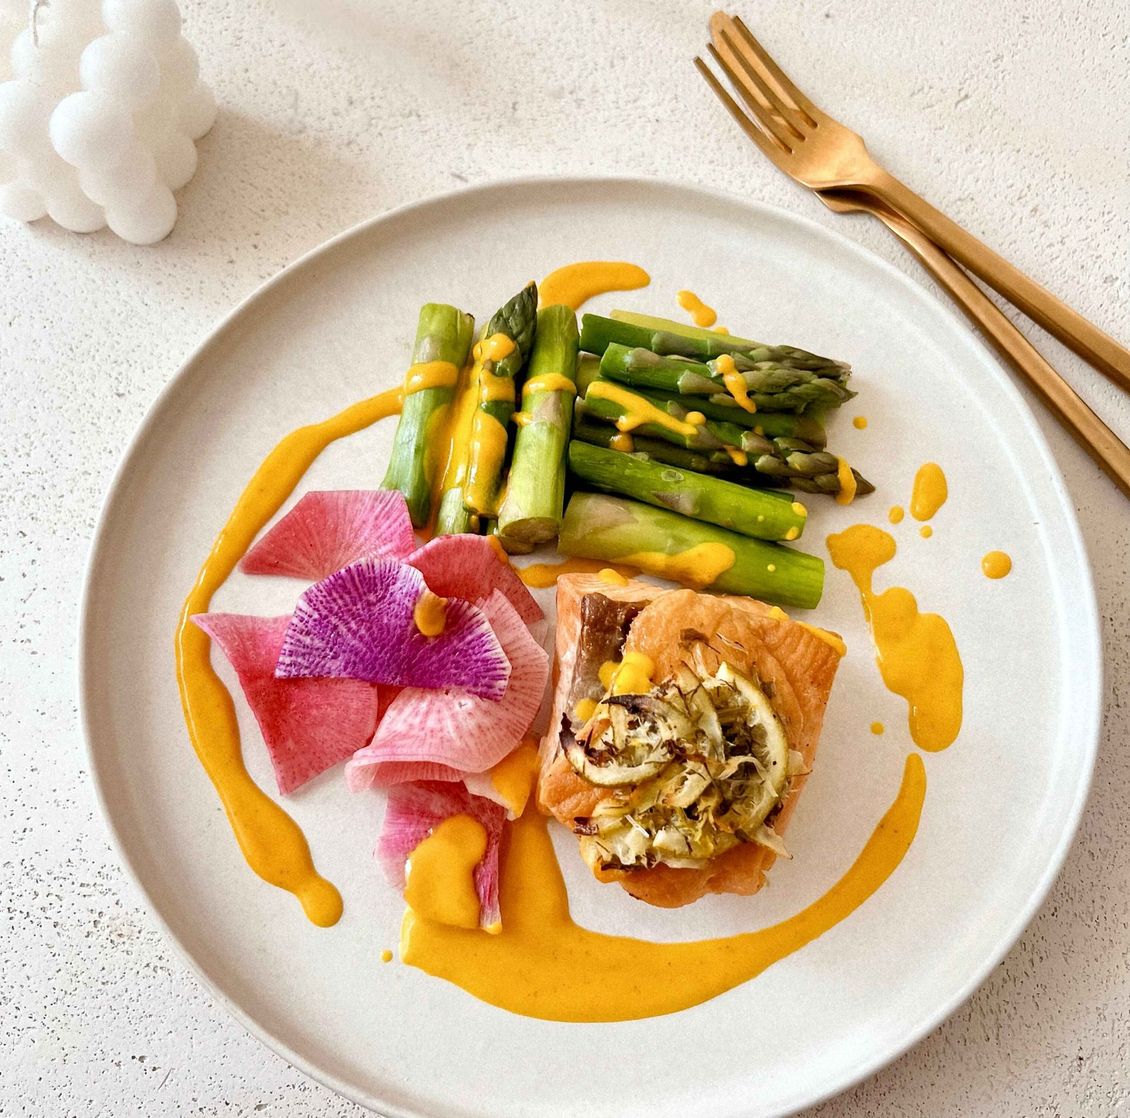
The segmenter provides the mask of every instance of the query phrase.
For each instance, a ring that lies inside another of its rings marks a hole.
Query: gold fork
[[[694,59],[697,67],[751,140],[784,172],[815,191],[852,190],[876,200],[921,230],[946,253],[972,271],[1123,389],[1130,391],[1130,352],[1108,335],[898,181],[872,158],[860,136],[819,110],[782,71],[740,19],[717,11],[711,18],[711,52],[755,118],[742,111],[701,58]]]

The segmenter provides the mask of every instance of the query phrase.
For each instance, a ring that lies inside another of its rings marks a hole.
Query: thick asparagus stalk
[[[599,358],[591,354],[581,353],[578,358],[576,382],[578,394],[583,396],[589,384],[599,377]]]
[[[477,533],[480,525],[480,518],[469,510],[464,503],[462,487],[456,486],[446,490],[441,497],[438,508],[434,532],[435,536]]]
[[[478,376],[478,405],[473,417],[463,498],[469,510],[482,516],[495,516],[508,442],[508,423],[515,407],[516,379],[529,352],[535,329],[537,298],[537,286],[531,282],[498,310],[488,323],[475,350],[475,359]]]
[[[585,487],[620,494],[752,537],[764,540],[795,540],[802,534],[808,512],[801,503],[781,501],[779,497],[714,477],[651,462],[639,455],[619,453],[574,440],[568,447],[569,470]]]
[[[640,393],[658,404],[665,406],[672,402],[688,410],[697,410],[709,419],[731,423],[757,430],[771,438],[787,437],[800,439],[817,449],[822,449],[826,444],[827,435],[823,424],[815,414],[787,412],[750,412],[744,409],[728,394],[692,397],[681,397],[651,390]]]
[[[736,354],[729,358],[745,389],[744,394],[757,412],[794,412],[837,407],[855,395],[842,382],[814,371],[769,361],[753,361],[745,354]],[[715,361],[703,363],[676,356],[663,356],[647,349],[611,344],[605,348],[601,361],[601,375],[636,387],[657,390],[670,394],[713,397],[730,393],[722,373]]]
[[[749,595],[790,607],[811,608],[819,603],[823,588],[824,564],[820,558],[690,519],[649,505],[600,494],[576,492],[568,502],[557,546],[563,554],[619,563],[688,585],[728,593]]]
[[[581,403],[574,415],[573,438],[607,449],[645,455],[651,460],[700,473],[717,474],[732,474],[738,469],[726,453],[718,451],[694,451],[669,443],[637,434],[624,435],[608,424],[592,417]]]
[[[610,343],[647,349],[659,354],[683,356],[705,361],[725,353],[747,355],[754,361],[768,361],[818,372],[833,379],[845,379],[851,367],[846,363],[787,346],[770,346],[752,339],[728,335],[666,319],[615,310],[610,318],[594,315],[584,315],[581,345],[585,351],[602,354]]]
[[[424,527],[430,519],[444,442],[442,429],[455,393],[460,371],[466,362],[473,334],[473,317],[450,305],[430,303],[421,307],[411,367],[405,378],[403,404],[382,489],[398,489],[405,497],[413,524],[417,528]]]
[[[578,333],[575,313],[569,306],[555,305],[537,311],[536,330],[522,395],[522,422],[517,431],[505,498],[498,513],[498,535],[508,551],[526,552],[557,537],[563,512],[565,481],[565,457],[576,394],[575,380],[578,348]]]

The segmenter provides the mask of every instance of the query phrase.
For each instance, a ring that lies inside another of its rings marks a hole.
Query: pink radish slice
[[[542,610],[514,570],[488,537],[473,535],[440,536],[425,544],[405,560],[421,571],[430,589],[440,596],[461,598],[478,603],[484,602],[496,590],[501,591],[528,625],[544,618]]]
[[[283,575],[318,581],[362,557],[404,558],[415,550],[416,543],[404,496],[398,491],[347,491],[310,491],[251,548],[240,563],[240,570],[247,574]]]
[[[280,794],[290,794],[310,779],[347,758],[370,739],[377,724],[384,689],[360,681],[341,679],[306,679],[280,680],[273,674],[290,617],[267,618],[221,613],[194,615],[192,621],[218,645],[235,670],[245,696],[259,726],[273,766]]]
[[[445,819],[457,814],[466,814],[479,821],[487,831],[487,845],[484,856],[473,872],[473,879],[480,902],[480,926],[487,927],[499,921],[498,886],[498,857],[505,813],[499,805],[469,794],[462,784],[421,781],[398,785],[389,792],[382,831],[376,853],[391,884],[402,891],[405,886],[405,864],[414,849]]]
[[[455,597],[447,600],[444,631],[433,639],[420,634],[413,619],[413,609],[426,588],[423,575],[412,566],[390,559],[363,559],[311,586],[301,595],[284,639],[275,674],[281,678],[312,677],[341,677],[414,688],[459,687],[485,699],[501,700],[511,673],[510,664],[482,609]]]
[[[389,704],[372,742],[351,758],[345,771],[350,788],[380,787],[406,780],[427,778],[436,774],[424,770],[440,764],[455,775],[439,779],[459,779],[462,772],[483,772],[501,761],[520,741],[539,710],[548,677],[548,657],[501,591],[495,591],[482,607],[513,669],[504,695],[499,702],[486,701],[464,691],[406,688]]]

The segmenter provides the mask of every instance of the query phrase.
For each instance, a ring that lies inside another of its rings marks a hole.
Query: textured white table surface
[[[530,173],[643,173],[707,183],[788,208],[852,235],[924,283],[929,282],[877,224],[833,216],[745,146],[688,61],[704,41],[709,4],[660,0],[576,0],[568,5],[482,0],[384,3],[377,0],[211,0],[186,12],[186,29],[222,104],[171,238],[151,248],[0,221],[0,485],[0,1115],[214,1115],[359,1116],[361,1111],[305,1078],[242,1031],[194,980],[158,932],[108,844],[86,773],[76,710],[74,649],[80,576],[101,500],[126,441],[159,390],[215,320],[277,270],[330,235],[383,209],[470,183]],[[1126,343],[1130,336],[1130,8],[1110,1],[1005,0],[988,16],[969,3],[920,4],[914,0],[764,0],[745,15],[819,102],[865,133],[875,153],[921,192]],[[895,1064],[819,1109],[820,1115],[1130,1115],[1130,506],[1047,415],[1037,412],[1071,490],[1095,568],[1107,652],[1106,725],[1091,799],[1076,843],[1045,907],[991,978],[952,1019]],[[1130,442],[1130,401],[1042,334],[1035,339],[1108,422]]]

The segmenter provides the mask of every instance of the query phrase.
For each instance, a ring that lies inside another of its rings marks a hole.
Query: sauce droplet
[[[707,328],[713,326],[717,320],[717,314],[715,310],[706,304],[692,291],[684,289],[677,292],[677,300],[680,307],[689,312],[695,325],[701,328]]]
[[[480,903],[472,873],[486,852],[487,838],[485,829],[479,821],[467,815],[460,814],[444,819],[413,851],[407,863],[407,876],[404,894],[407,905],[418,915],[451,927],[479,929]]]
[[[424,636],[430,638],[437,637],[443,633],[446,625],[446,611],[447,599],[436,595],[426,587],[416,602],[413,612],[413,619],[416,629]]]
[[[618,586],[626,586],[629,581],[626,576],[616,569],[605,567],[598,572],[598,576],[601,581],[609,585]]]
[[[877,721],[871,722],[870,729],[873,735],[882,735],[885,730],[884,723]]]
[[[515,817],[522,815],[532,790],[538,767],[538,744],[532,739],[526,739],[512,752],[490,770],[490,784],[503,801],[509,813]]]
[[[948,496],[948,488],[944,473],[937,463],[930,462],[925,464],[917,471],[913,487],[910,510],[912,515],[916,520],[923,521],[931,519],[946,501]]]
[[[1011,572],[1012,566],[1011,558],[1007,553],[993,550],[987,553],[982,559],[981,564],[982,570],[985,576],[994,580],[1004,578]]]
[[[920,613],[912,592],[896,586],[877,594],[872,586],[874,571],[894,557],[897,549],[893,537],[881,528],[860,524],[828,537],[827,542],[833,565],[848,572],[858,588],[875,645],[880,673],[887,688],[907,701],[911,737],[920,748],[932,751],[946,748],[957,738],[962,722],[963,669],[958,649],[948,622],[938,614]]]
[[[857,490],[857,481],[853,471],[845,459],[839,457],[837,468],[837,477],[839,484],[839,490],[834,498],[839,505],[850,505],[855,498]]]
[[[544,306],[563,304],[577,310],[592,297],[609,292],[638,289],[650,283],[650,276],[645,270],[629,262],[588,261],[567,265],[552,272],[542,280],[539,286],[540,305]]]
[[[895,505],[890,508],[888,514],[888,519],[891,524],[899,524],[903,519],[905,514],[904,510],[901,506]]]
[[[757,411],[756,403],[750,399],[745,379],[741,372],[737,370],[735,360],[731,354],[721,354],[714,362],[715,370],[722,376],[725,387],[731,396],[743,410],[753,414]]]
[[[868,425],[868,421],[866,417],[862,416],[857,416],[853,418],[853,425],[856,429],[861,430],[866,429]]]
[[[381,962],[386,964],[392,961],[393,957],[392,951],[388,949],[383,949],[380,955]]]

